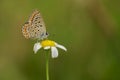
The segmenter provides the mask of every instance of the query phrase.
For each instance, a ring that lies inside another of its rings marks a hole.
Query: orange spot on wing
[[[26,25],[24,25],[22,30],[24,37],[28,39],[29,37],[28,31],[27,30],[28,26]]]
[[[38,13],[39,15],[39,11],[37,10],[35,10],[31,16],[29,20],[32,22],[34,18]]]

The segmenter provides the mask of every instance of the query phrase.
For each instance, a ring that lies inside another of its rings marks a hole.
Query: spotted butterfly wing
[[[37,10],[35,10],[30,17],[28,21],[28,22],[25,23],[22,29],[23,35],[26,37],[24,38],[30,39],[28,38],[34,39],[38,39],[38,40],[46,38],[48,35],[47,33],[46,35],[46,29],[45,24],[41,15],[39,11]]]

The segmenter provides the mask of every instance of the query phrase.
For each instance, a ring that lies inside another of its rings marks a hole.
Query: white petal
[[[58,51],[56,47],[51,47],[52,57],[53,58],[57,58],[58,56]]]
[[[35,43],[34,46],[33,50],[35,54],[36,54],[38,50],[42,47],[40,43]]]
[[[56,47],[60,48],[66,51],[68,50],[62,45],[55,43]]]
[[[50,49],[50,46],[46,46],[46,47],[43,48],[47,50]]]

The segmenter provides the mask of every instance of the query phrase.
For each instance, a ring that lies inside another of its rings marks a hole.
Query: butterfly
[[[33,11],[32,15],[30,16],[27,22],[26,21],[22,28],[22,32],[24,37],[27,39],[33,39],[42,40],[47,38],[48,36],[48,32],[47,34],[45,24],[41,15],[39,11],[38,10],[34,10],[36,11]]]

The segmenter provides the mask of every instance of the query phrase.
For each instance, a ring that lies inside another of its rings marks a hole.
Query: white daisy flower
[[[67,50],[64,46],[59,44],[54,41],[48,40],[44,40],[40,43],[41,42],[38,42],[34,44],[34,48],[33,49],[34,53],[37,53],[38,50],[42,48],[44,48],[46,50],[51,49],[51,51],[52,55],[51,53],[52,58],[57,58],[58,56],[58,52],[57,48],[60,48],[64,50],[64,51],[68,51]]]

